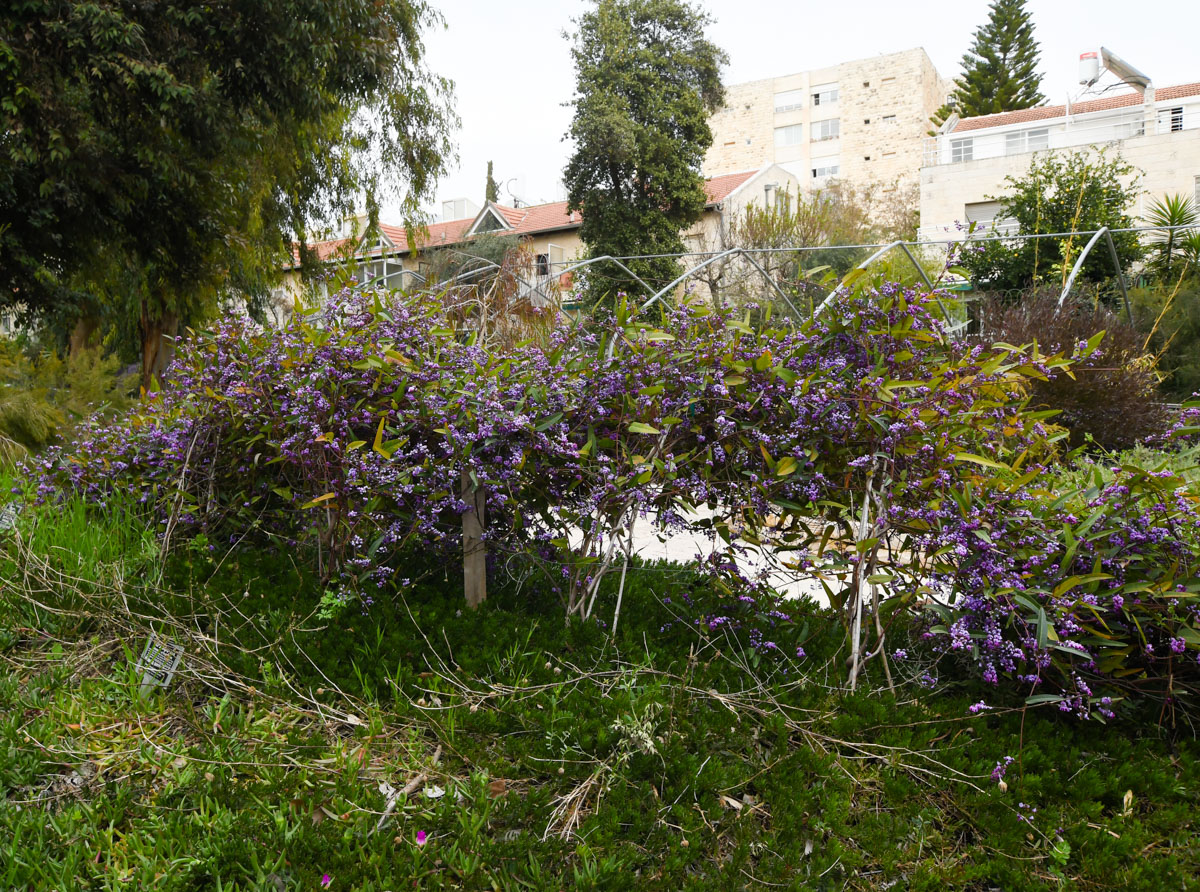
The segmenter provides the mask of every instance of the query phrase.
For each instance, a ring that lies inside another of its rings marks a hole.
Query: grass
[[[0,889],[319,890],[405,888],[522,889],[1192,889],[1200,886],[1200,773],[1197,742],[1185,714],[1127,715],[1112,725],[1085,723],[1004,701],[958,677],[952,665],[896,664],[905,677],[893,693],[874,681],[854,696],[839,690],[837,621],[812,604],[800,607],[794,621],[767,629],[778,650],[760,654],[747,637],[757,616],[679,566],[638,566],[627,578],[619,636],[612,640],[598,623],[569,623],[533,581],[504,584],[478,613],[461,609],[461,585],[453,569],[414,555],[417,581],[369,610],[318,619],[319,586],[286,555],[251,551],[215,558],[202,540],[162,564],[154,534],[121,505],[100,513],[72,505],[24,514],[0,561],[0,831],[11,842],[0,862]],[[184,667],[171,687],[142,694],[133,664],[151,627],[187,645]],[[713,613],[735,616],[743,626],[711,632],[693,621]],[[998,708],[971,715],[967,706],[984,697]],[[929,689],[918,680],[934,672],[942,679]],[[1002,785],[991,774],[1010,757]]]

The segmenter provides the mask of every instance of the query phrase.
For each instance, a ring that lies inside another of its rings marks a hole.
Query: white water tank
[[[1097,82],[1100,76],[1100,52],[1092,51],[1081,53],[1079,60],[1079,83],[1085,85],[1089,86]]]
[[[442,201],[442,221],[457,220],[474,217],[480,210],[479,206],[466,197]]]

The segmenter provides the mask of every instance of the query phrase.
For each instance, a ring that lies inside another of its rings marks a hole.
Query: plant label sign
[[[145,692],[153,687],[165,687],[170,684],[182,659],[183,649],[180,645],[162,639],[153,631],[136,666],[141,675],[141,691]]]

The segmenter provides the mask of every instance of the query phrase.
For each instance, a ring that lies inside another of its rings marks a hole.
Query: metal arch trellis
[[[639,308],[645,310],[661,300],[680,284],[715,262],[740,255],[758,271],[793,312],[799,314],[788,295],[755,258],[755,254],[778,253],[796,253],[842,247],[877,248],[872,255],[858,265],[856,269],[867,269],[893,249],[900,248],[933,295],[943,313],[949,318],[947,309],[928,274],[912,253],[911,247],[931,245],[947,246],[960,243],[965,239],[918,240],[911,241],[898,240],[884,245],[843,245],[802,246],[774,249],[755,249],[735,248],[713,253],[689,252],[682,254],[644,255],[656,257],[704,257],[665,287],[656,291]],[[1102,237],[1105,241],[1118,281],[1127,318],[1132,322],[1132,311],[1125,278],[1110,228],[1105,226],[1099,230],[1056,233],[974,235],[964,240],[974,242],[1051,238],[1090,235],[1090,239],[1080,254],[1066,280],[1059,298],[1060,305],[1066,301],[1089,254]],[[610,255],[604,255],[569,264],[560,268],[557,278],[598,263],[612,263],[628,275],[648,293],[652,288],[624,262],[635,258]],[[457,274],[444,284],[459,284],[499,267],[483,258],[474,258],[482,262],[481,267]],[[1128,227],[1114,231],[1139,233],[1169,229],[1193,229],[1194,224],[1167,227],[1149,226]],[[829,292],[812,313],[816,316],[826,309],[847,281],[844,277],[837,287]],[[541,285],[520,280],[527,292],[536,292],[548,299]],[[413,276],[429,288],[427,280],[416,271],[406,270],[404,274]]]
[[[621,258],[610,255],[604,255],[588,259],[565,266],[558,274],[560,276],[567,275],[577,270],[603,261],[613,263],[624,271],[646,290],[650,291],[650,286],[627,266]]]
[[[858,270],[865,270],[896,247],[900,247],[906,256],[930,290],[943,314],[944,318],[949,319],[948,311],[930,277],[911,252],[909,244],[902,240],[897,240],[881,247],[869,257],[854,268]],[[814,316],[821,313],[834,299],[847,282],[844,277],[835,289],[830,291],[814,312]]]
[[[1123,271],[1115,245],[1109,229],[1106,225],[1093,234],[1073,266],[1066,280],[1058,301],[1060,307],[1064,304],[1089,253],[1102,236],[1106,241],[1120,288],[1128,322],[1133,325],[1133,316]]]
[[[656,293],[641,305],[639,311],[643,312],[670,292],[680,284],[701,270],[720,260],[740,255],[750,262],[764,277],[771,286],[788,305],[794,313],[799,313],[786,294],[763,267],[743,248],[732,248],[712,256],[691,268]]]

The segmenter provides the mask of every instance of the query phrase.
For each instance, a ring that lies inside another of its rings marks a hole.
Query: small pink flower
[[[417,831],[416,837],[417,845],[422,846],[426,844],[427,840],[427,833],[423,830]]]
[[[332,877],[328,874],[323,874],[320,882],[322,887],[326,888],[330,886],[332,882]]]

